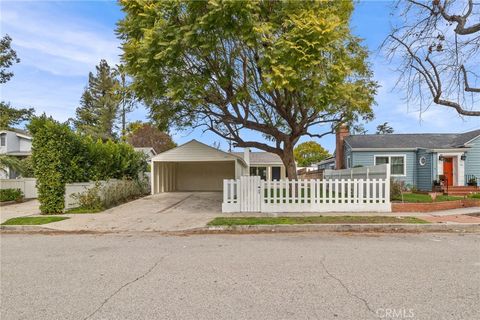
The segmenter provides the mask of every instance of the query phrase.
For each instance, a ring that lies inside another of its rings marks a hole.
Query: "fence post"
[[[390,188],[391,170],[390,165],[386,165],[386,173],[385,190],[385,203],[390,203],[390,196],[391,198],[390,192]]]

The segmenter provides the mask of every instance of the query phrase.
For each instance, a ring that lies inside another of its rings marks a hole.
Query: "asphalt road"
[[[283,235],[199,235],[182,237],[138,234],[134,235],[18,235],[2,234],[1,242],[1,319],[291,319],[480,319],[480,235],[437,234],[375,235],[303,234]]]

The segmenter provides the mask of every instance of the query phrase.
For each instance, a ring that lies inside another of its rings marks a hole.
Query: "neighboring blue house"
[[[423,191],[428,191],[432,190],[434,182],[442,180],[444,186],[465,186],[470,181],[474,179],[480,180],[480,130],[454,134],[397,134],[375,135],[349,135],[348,130],[344,126],[337,131],[337,149],[335,153],[335,168],[339,169],[360,166],[369,166],[389,163],[391,168],[391,174],[395,179],[404,181],[406,185],[413,186]]]

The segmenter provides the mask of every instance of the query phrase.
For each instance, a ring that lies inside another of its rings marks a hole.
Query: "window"
[[[0,137],[0,146],[5,146],[6,144],[6,134],[1,134]]]
[[[250,167],[250,175],[253,176],[260,176],[262,180],[266,180],[267,170],[267,168],[265,167]]]
[[[281,176],[281,168],[279,167],[273,167],[271,168],[272,172],[272,180],[280,180]]]
[[[352,167],[351,156],[347,156],[347,168],[351,168]]]
[[[406,157],[403,155],[399,156],[375,156],[375,165],[388,164],[390,164],[391,174],[393,176],[402,176],[406,175]]]

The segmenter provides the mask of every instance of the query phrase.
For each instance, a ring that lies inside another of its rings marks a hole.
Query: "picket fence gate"
[[[222,212],[327,212],[362,212],[366,211],[381,212],[391,212],[390,193],[390,180],[388,176],[384,179],[326,179],[265,181],[256,176],[247,176],[234,180],[224,180]]]

